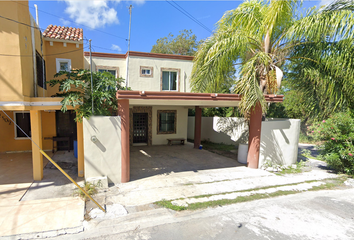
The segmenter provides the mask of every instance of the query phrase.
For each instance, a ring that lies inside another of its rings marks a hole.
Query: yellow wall
[[[32,149],[30,140],[24,139],[15,139],[15,131],[14,124],[8,119],[4,113],[0,111],[0,152],[13,151],[27,151]],[[42,111],[42,117],[43,149],[45,150],[52,149],[52,140],[44,140],[45,137],[51,137],[56,136],[56,131],[55,112],[46,112]],[[7,113],[12,120],[14,117],[14,113],[11,111],[6,111],[6,115]]]
[[[17,56],[0,56],[0,101],[13,100],[22,100],[22,83],[21,79],[22,75],[21,70],[21,58]],[[16,55],[20,55],[20,49],[19,44],[20,44],[18,24],[2,18],[0,18],[0,52],[3,54]],[[17,3],[13,2],[1,2],[0,13],[1,16],[8,17],[14,19],[18,19]]]
[[[46,61],[47,81],[54,79],[54,75],[57,73],[56,68],[56,59],[58,58],[67,59],[71,59],[71,69],[83,69],[84,67],[83,44],[79,44],[79,48],[77,48],[75,43],[67,43],[67,47],[63,47],[63,42],[53,42],[53,46],[50,46],[49,40],[45,40],[45,47],[46,55],[45,59]],[[47,83],[47,97],[51,96],[58,92],[58,85],[51,87]],[[66,53],[64,54],[57,55],[49,56],[53,54],[63,53]]]
[[[6,19],[0,18],[0,54],[7,54],[7,56],[0,56],[0,101],[19,101],[23,100],[23,96],[32,97],[34,96],[34,80],[32,40],[32,28]],[[0,15],[26,24],[31,25],[31,17],[28,8],[28,1],[1,1],[0,4]],[[36,49],[40,54],[40,34],[38,29],[33,30],[36,41]]]

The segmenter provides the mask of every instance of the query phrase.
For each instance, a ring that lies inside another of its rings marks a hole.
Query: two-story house
[[[118,78],[124,78],[124,86],[128,86],[134,91],[172,92],[181,93],[190,92],[190,81],[193,62],[193,56],[187,56],[140,52],[131,51],[125,54],[116,54],[92,52],[92,67],[93,71],[109,71]],[[150,145],[159,145],[166,144],[168,138],[180,138],[187,139],[187,134],[188,108],[184,106],[161,106],[148,104],[146,105],[138,105],[130,107],[130,145],[139,145],[143,144]],[[90,69],[90,56],[89,52],[85,52],[85,68]],[[129,67],[126,66],[129,61]]]
[[[10,1],[8,2],[1,2],[0,15],[5,17],[0,19],[0,70],[0,152],[32,151],[33,173],[34,180],[41,180],[43,176],[43,157],[38,148],[51,151],[53,147],[53,137],[65,136],[70,140],[66,142],[58,142],[59,148],[67,144],[72,150],[74,140],[78,140],[79,148],[79,175],[83,176],[83,159],[82,140],[82,125],[74,123],[74,111],[61,112],[61,98],[51,97],[58,91],[58,87],[50,87],[45,81],[52,79],[58,71],[84,67],[83,48],[83,29],[48,25],[43,33],[29,12],[28,1]],[[26,137],[31,136],[34,143]],[[19,127],[13,124],[12,119]]]

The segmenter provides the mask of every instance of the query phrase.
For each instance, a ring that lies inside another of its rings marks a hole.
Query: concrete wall
[[[193,62],[189,60],[172,59],[160,58],[144,57],[130,56],[129,61],[129,85],[133,90],[156,91],[161,91],[161,69],[163,68],[178,69],[179,74],[178,79],[179,79],[178,84],[179,85],[178,90],[180,92],[190,92],[190,81]],[[119,77],[126,78],[126,58],[114,58],[96,57],[92,57],[93,66],[93,70],[96,71],[98,66],[111,67],[119,67]],[[140,67],[152,67],[152,77],[140,77]],[[90,68],[89,61],[89,57],[85,55],[85,68],[88,69]]]
[[[201,137],[202,141],[206,140],[217,143],[233,144],[237,145],[241,142],[242,143],[248,142],[248,126],[246,122],[245,123],[243,118],[239,118],[233,117],[235,118],[225,117],[202,117],[202,130]],[[188,139],[194,139],[194,129],[195,121],[194,117],[188,117]]]
[[[86,178],[107,176],[109,182],[115,184],[121,182],[121,122],[120,117],[92,117],[88,120],[84,118],[83,123],[84,141],[85,177]],[[96,136],[97,140],[95,143],[91,141],[91,136]]]
[[[260,149],[259,168],[268,160],[274,163],[282,165],[290,165],[296,163],[297,159],[298,151],[298,145],[300,129],[300,125],[301,121],[298,119],[285,119],[281,120],[277,119],[270,119],[267,121],[262,122],[261,133],[261,144]]]
[[[187,139],[187,131],[188,113],[188,109],[183,107],[178,107],[170,106],[172,107],[162,106],[153,106],[152,109],[152,145],[167,145],[167,139],[170,138],[183,138]],[[177,110],[177,119],[176,134],[157,134],[157,110]]]

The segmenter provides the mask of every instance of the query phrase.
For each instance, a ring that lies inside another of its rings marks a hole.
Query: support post
[[[202,109],[200,107],[196,106],[195,109],[195,123],[194,140],[194,148],[198,149],[201,143],[201,129],[202,113]]]
[[[255,107],[251,111],[250,117],[249,136],[249,142],[247,160],[247,167],[254,168],[258,168],[259,161],[260,143],[261,132],[262,118],[262,109],[260,103],[257,103]]]
[[[120,116],[121,120],[121,182],[124,183],[129,181],[130,179],[130,151],[129,130],[129,99],[119,99],[118,102],[118,116]]]
[[[84,177],[84,147],[83,130],[83,122],[77,122],[77,142],[78,166],[78,177]]]
[[[32,141],[33,139],[32,145],[32,155],[33,175],[33,179],[37,181],[39,181],[43,179],[43,156],[40,151],[42,149],[42,132],[41,115],[41,111],[37,110],[30,110],[31,135]],[[35,142],[41,149],[38,148],[33,142]]]

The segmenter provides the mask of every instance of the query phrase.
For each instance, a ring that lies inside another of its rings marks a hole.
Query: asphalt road
[[[133,240],[140,239],[174,240],[187,239],[254,239],[258,240],[269,239],[297,239],[301,240],[312,239],[338,239],[342,240],[349,239],[354,239],[354,188],[338,190],[326,190],[314,192],[307,192],[291,195],[236,204],[196,211],[188,211],[176,212],[163,209],[158,209],[147,212],[141,212],[134,217],[122,217],[120,221],[103,222],[92,229],[76,235],[58,237],[53,239],[102,239],[106,240],[121,239]]]

